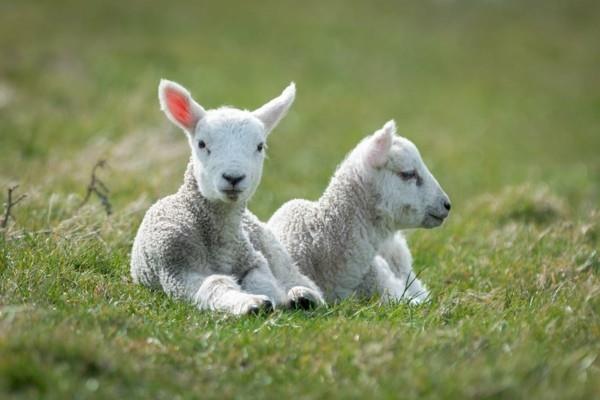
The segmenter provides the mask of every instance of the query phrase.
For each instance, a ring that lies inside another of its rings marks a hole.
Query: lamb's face
[[[385,213],[398,229],[415,228],[431,228],[441,225],[450,212],[450,200],[437,181],[425,165],[415,145],[407,139],[395,135],[395,126],[392,121],[365,141],[366,162],[371,166],[370,174],[374,189],[378,194],[377,207]]]
[[[295,85],[291,84],[277,97],[253,112],[226,107],[207,111],[194,100],[186,89],[174,82],[162,80],[159,86],[159,98],[162,109],[170,120],[183,129],[186,133],[192,150],[195,176],[200,192],[210,200],[232,203],[247,201],[255,191],[261,179],[266,138],[271,131],[287,112],[295,97]]]
[[[264,158],[266,135],[263,123],[250,112],[224,108],[206,112],[205,118],[201,119],[196,127],[194,135],[190,137],[190,143],[194,157],[194,168],[200,190],[204,196],[212,200],[219,200],[227,202],[245,201],[251,197],[260,182]]]

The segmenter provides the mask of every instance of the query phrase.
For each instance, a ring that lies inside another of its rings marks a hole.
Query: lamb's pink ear
[[[365,156],[366,163],[374,168],[380,168],[388,161],[389,152],[393,142],[393,138],[396,131],[396,126],[394,121],[390,119],[383,127],[383,128],[375,132],[368,140]]]
[[[161,79],[158,90],[159,100],[161,108],[168,118],[170,120],[189,134],[193,134],[195,127],[198,122],[206,113],[204,109],[197,103],[193,99],[188,91],[180,85],[174,82],[163,79]]]
[[[292,81],[284,90],[281,95],[275,98],[253,112],[254,116],[261,120],[265,128],[266,135],[272,131],[272,130],[286,114],[295,99],[295,85]]]

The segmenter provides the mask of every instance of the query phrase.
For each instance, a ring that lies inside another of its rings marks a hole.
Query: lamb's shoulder
[[[140,232],[143,250],[148,258],[159,260],[163,263],[176,264],[184,264],[190,261],[198,262],[209,245],[205,239],[210,236],[210,225],[209,220],[200,209],[192,207],[178,193],[159,200],[148,210],[140,227]]]

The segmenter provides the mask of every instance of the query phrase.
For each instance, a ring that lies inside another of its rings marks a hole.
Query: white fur
[[[202,194],[207,198],[215,201],[248,200],[253,194],[261,178],[265,151],[257,151],[257,146],[265,143],[269,133],[287,112],[295,97],[295,86],[292,82],[279,96],[253,112],[226,107],[207,111],[194,100],[186,89],[174,82],[161,80],[159,87],[159,97],[161,108],[169,119],[185,131],[191,147],[195,175]],[[177,120],[167,105],[166,94],[168,90],[178,91],[190,104],[193,116],[193,125],[187,127]],[[223,191],[230,189],[232,185],[223,177],[225,175],[245,178],[234,188],[240,192],[236,195],[231,195]],[[204,149],[199,148],[200,140],[207,144]]]
[[[328,301],[335,301],[352,295],[371,296],[378,294],[386,301],[409,300],[417,304],[428,298],[428,291],[413,272],[411,255],[403,235],[399,230],[420,227],[430,228],[440,225],[448,215],[450,206],[448,197],[423,162],[415,145],[407,139],[395,135],[395,122],[389,121],[383,128],[363,140],[340,165],[324,194],[317,202],[294,200],[285,204],[273,215],[268,224],[290,253],[302,272],[314,280],[323,291]]]
[[[169,295],[190,301],[200,308],[238,314],[253,312],[260,308],[306,302],[319,304],[323,302],[319,289],[310,279],[300,274],[287,252],[262,223],[246,208],[246,204],[256,189],[261,179],[264,156],[264,144],[269,133],[284,116],[294,100],[295,88],[292,84],[279,96],[254,112],[225,107],[207,111],[194,100],[186,89],[173,82],[162,80],[159,86],[159,102],[168,119],[184,130],[190,145],[192,154],[183,185],[176,194],[163,198],[148,210],[137,233],[132,250],[131,271],[134,281],[161,289]]]

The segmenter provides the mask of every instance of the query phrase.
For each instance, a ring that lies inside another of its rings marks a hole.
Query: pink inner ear
[[[186,96],[183,95],[179,92],[173,89],[166,89],[165,95],[167,106],[171,114],[179,123],[188,128],[191,128],[193,124],[193,118],[191,112],[189,100]]]
[[[367,157],[368,162],[374,167],[377,168],[383,166],[387,160],[389,149],[391,145],[391,136],[386,133],[379,134],[374,138],[372,140]]]

